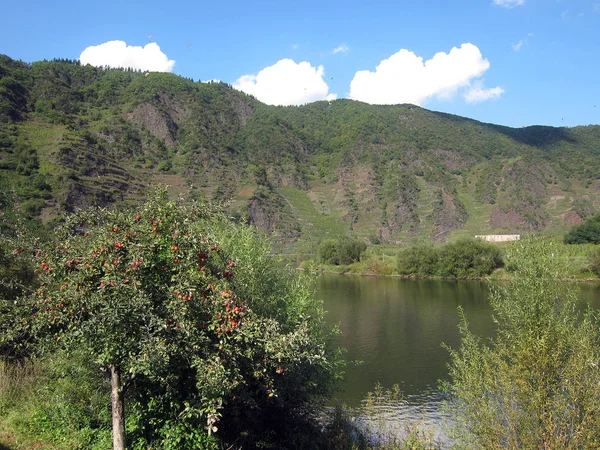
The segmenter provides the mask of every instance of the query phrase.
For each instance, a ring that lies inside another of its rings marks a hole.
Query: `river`
[[[346,369],[346,379],[335,399],[351,407],[360,407],[369,391],[373,391],[377,382],[387,389],[398,383],[405,398],[385,413],[392,419],[407,418],[432,427],[439,439],[446,440],[439,428],[442,418],[440,407],[442,395],[439,389],[439,380],[447,380],[449,355],[442,343],[454,348],[459,348],[460,338],[457,327],[459,320],[458,306],[462,307],[473,332],[484,337],[492,337],[495,332],[488,297],[490,288],[488,283],[471,281],[414,280],[410,279],[324,275],[319,279],[317,295],[324,300],[328,323],[339,325],[341,332],[336,344],[348,350],[343,357],[350,362]],[[581,302],[600,309],[600,285],[583,283],[579,285]]]

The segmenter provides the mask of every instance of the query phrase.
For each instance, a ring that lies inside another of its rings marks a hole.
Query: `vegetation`
[[[54,359],[62,351],[73,365],[63,368],[68,374],[81,364],[87,383],[95,386],[111,399],[113,447],[123,449],[127,441],[132,448],[203,448],[230,445],[298,448],[317,431],[310,414],[312,402],[325,398],[332,389],[338,361],[327,344],[332,333],[324,327],[322,306],[312,297],[309,281],[282,268],[267,254],[268,247],[248,228],[234,225],[206,206],[183,206],[167,200],[165,191],[137,210],[84,210],[66,217],[56,228],[52,242],[39,242],[32,248],[23,241],[16,242],[15,252],[36,262],[41,285],[13,301],[3,298],[0,345],[7,361],[33,356]],[[101,437],[106,419],[83,425]],[[101,382],[103,373],[110,382],[110,388]],[[83,411],[75,406],[73,414],[82,415]],[[102,415],[106,405],[93,413]]]
[[[590,251],[589,256],[589,270],[597,276],[600,277],[600,248],[598,247],[597,247]]]
[[[461,239],[455,242],[446,244],[438,248],[430,246],[420,245],[406,248],[399,253],[397,258],[398,272],[403,275],[408,275],[426,277],[436,276],[462,278],[480,278],[491,274],[494,270],[503,266],[503,262],[500,249],[492,244],[477,239]]]
[[[293,107],[269,107],[223,83],[203,83],[168,74],[97,68],[64,59],[26,64],[0,54],[0,308],[0,416],[37,446],[38,440],[69,448],[118,448],[196,448],[241,447],[430,448],[435,445],[415,430],[414,441],[400,442],[375,432],[377,443],[341,415],[322,431],[313,405],[330,394],[337,368],[321,305],[312,298],[310,280],[281,267],[266,242],[240,222],[266,233],[290,259],[315,256],[329,269],[361,273],[470,278],[494,276],[514,279],[492,296],[500,335],[486,345],[462,326],[463,346],[452,352],[452,406],[463,420],[461,432],[469,444],[485,447],[598,448],[598,324],[592,314],[576,317],[571,289],[557,283],[558,279],[600,277],[599,216],[600,126],[567,128],[535,127],[512,129],[405,105],[373,106],[345,99]],[[462,238],[489,232],[543,232],[556,236],[581,218],[588,221],[567,233],[562,247],[540,241],[499,246]],[[137,210],[151,183],[172,185],[169,195],[212,200],[226,206],[226,215],[209,206],[168,201],[164,192]],[[384,401],[390,396],[380,392],[372,401]]]
[[[565,236],[563,241],[567,244],[581,244],[585,243],[600,244],[600,215],[587,219],[583,224],[573,227]]]
[[[323,263],[333,265],[348,265],[360,261],[361,255],[367,248],[366,244],[361,240],[353,238],[344,238],[336,240],[325,240],[319,245],[318,252],[319,260]]]
[[[31,221],[47,223],[64,211],[73,211],[76,207],[138,204],[147,192],[148,181],[173,185],[175,190],[227,203],[229,212],[269,234],[283,252],[304,257],[322,241],[350,235],[386,244],[430,240],[437,242],[487,232],[547,231],[561,235],[569,223],[592,216],[600,209],[596,193],[598,188],[600,126],[568,128],[534,127],[511,129],[430,111],[412,105],[372,106],[346,99],[294,107],[267,106],[223,83],[203,83],[168,74],[97,68],[66,60],[43,61],[27,64],[0,55],[0,203],[3,210],[21,209]],[[14,203],[5,201],[14,194]]]
[[[576,305],[577,297],[573,286],[559,281],[566,269],[556,257],[556,244],[546,241],[528,241],[518,244],[518,257],[522,263],[518,270],[518,277],[507,284],[496,288],[491,298],[498,334],[489,343],[472,334],[464,317],[461,325],[462,343],[460,348],[451,350],[450,381],[446,388],[451,397],[448,406],[457,422],[456,437],[470,448],[496,449],[501,448],[595,448],[599,446],[600,426],[600,398],[597,387],[600,382],[600,370],[596,362],[600,359],[600,331],[597,314],[589,309],[581,318]]]

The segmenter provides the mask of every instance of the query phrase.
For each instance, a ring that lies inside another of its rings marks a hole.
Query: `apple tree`
[[[136,439],[149,443],[168,439],[183,448],[205,445],[211,434],[219,436],[242,432],[251,437],[248,421],[272,410],[306,410],[307,403],[330,392],[338,361],[327,345],[332,333],[324,325],[322,308],[311,294],[308,284],[276,264],[252,229],[234,224],[205,205],[186,206],[167,200],[165,191],[158,191],[149,202],[135,210],[86,209],[65,217],[54,233],[53,241],[39,244],[32,254],[41,280],[35,291],[18,299],[14,319],[18,345],[46,353],[61,348],[68,351],[85,350],[110,380],[114,449],[126,448],[124,399],[136,413],[132,428],[136,429]]]

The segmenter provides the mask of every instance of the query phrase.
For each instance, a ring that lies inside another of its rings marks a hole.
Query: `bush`
[[[501,252],[496,246],[479,240],[471,239],[462,239],[456,242],[447,244],[439,248],[423,245],[418,245],[404,249],[398,254],[397,266],[399,274],[403,275],[426,276],[435,276],[461,278],[479,278],[491,274],[494,270],[503,266]]]
[[[556,246],[548,242],[533,243],[519,243],[518,251],[521,264],[514,279],[507,284],[496,288],[490,298],[497,327],[497,336],[490,341],[481,339],[470,332],[464,315],[459,329],[462,335],[461,347],[457,350],[451,350],[450,383],[445,386],[451,399],[447,405],[456,424],[456,436],[469,448],[495,449],[500,448],[556,448],[567,449],[600,448],[600,396],[597,388],[600,383],[600,323],[591,309],[581,317],[577,307],[577,288],[571,284],[556,281],[564,276],[565,267],[558,267],[563,263],[553,256],[557,251]]]
[[[320,261],[326,264],[335,265],[339,265],[338,247],[336,240],[324,240],[320,245],[318,249],[318,256]]]
[[[404,275],[427,276],[435,276],[438,270],[439,256],[439,252],[435,247],[424,245],[416,245],[402,250],[398,255],[397,260],[397,266],[399,274]]]
[[[348,265],[360,261],[361,256],[368,246],[362,241],[355,238],[344,238],[336,240],[326,240],[321,243],[318,249],[318,256],[320,261],[327,264],[336,265]]]
[[[574,227],[565,235],[564,240],[565,244],[578,244],[587,243],[600,244],[600,216],[595,216],[582,224]]]
[[[439,263],[438,274],[444,277],[467,278],[479,278],[491,274],[495,269],[503,266],[502,256],[500,251],[497,246],[477,239],[462,239],[453,243],[447,244],[441,249]]]
[[[588,254],[589,265],[588,267],[590,271],[597,275],[599,278],[600,276],[600,248],[594,248],[594,249],[590,251],[589,256]]]

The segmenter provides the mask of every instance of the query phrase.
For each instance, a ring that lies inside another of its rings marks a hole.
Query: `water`
[[[387,389],[398,383],[404,395],[404,401],[391,408],[386,406],[386,416],[391,419],[411,419],[435,428],[435,434],[444,439],[439,428],[443,418],[440,411],[442,395],[439,389],[439,380],[447,380],[449,355],[442,343],[456,349],[461,344],[457,326],[460,319],[458,307],[462,308],[468,320],[470,329],[481,337],[493,337],[495,330],[488,301],[489,285],[483,282],[466,281],[414,280],[406,279],[326,275],[319,278],[318,295],[324,300],[328,323],[340,325],[341,333],[336,343],[347,350],[346,361],[362,361],[360,365],[349,364],[346,369],[346,380],[341,386],[342,390],[335,398],[352,407],[361,407],[368,392],[379,382]],[[580,284],[582,302],[600,309],[600,284]]]

